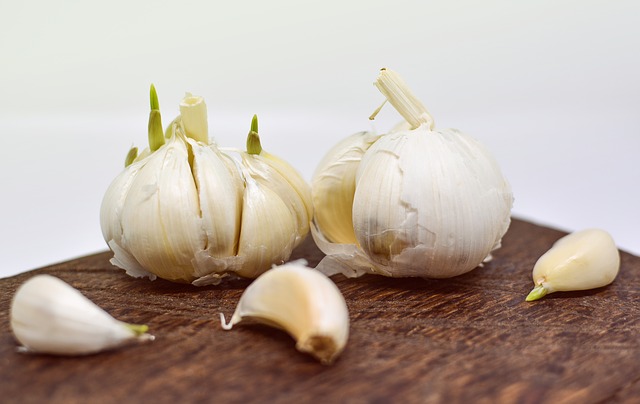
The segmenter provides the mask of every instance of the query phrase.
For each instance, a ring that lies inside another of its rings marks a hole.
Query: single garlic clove
[[[276,171],[288,182],[304,205],[304,211],[306,214],[306,218],[302,219],[302,213],[295,213],[299,216],[299,220],[303,221],[305,226],[302,234],[306,235],[309,231],[309,224],[313,215],[313,206],[312,202],[311,189],[308,183],[296,169],[284,160],[263,150],[260,155],[268,165]]]
[[[346,303],[338,288],[329,278],[317,271],[306,267],[299,262],[292,262],[272,269],[261,275],[245,290],[229,323],[225,324],[224,315],[220,314],[223,328],[227,330],[245,319],[250,319],[283,329],[297,341],[296,347],[299,351],[309,353],[325,364],[331,364],[343,350],[347,342],[349,331],[349,317]]]
[[[250,278],[255,278],[263,272],[272,264],[281,264],[289,258],[294,247],[296,238],[296,224],[294,220],[294,216],[280,196],[270,188],[259,183],[244,170],[246,188],[243,200],[242,219],[239,243],[238,254],[243,261],[243,265],[236,271],[239,276]]]
[[[149,156],[145,161],[145,165],[136,176],[128,191],[122,212],[123,233],[122,242],[125,247],[145,269],[162,278],[180,282],[190,282],[194,279],[192,260],[195,254],[205,248],[206,240],[200,215],[200,204],[191,167],[189,164],[187,143],[181,136],[175,135],[162,147]]]
[[[544,254],[539,258],[533,268],[532,275],[535,287],[526,298],[527,301],[537,300],[550,293],[558,291],[570,291],[587,290],[605,286],[613,282],[619,272],[620,262],[620,255],[613,239],[606,231],[599,229],[588,229],[572,233],[560,239]]]
[[[25,350],[40,353],[64,355],[79,355],[90,354],[120,346],[138,340],[151,340],[155,337],[145,333],[149,327],[128,324],[115,319],[84,296],[80,292],[58,278],[48,275],[38,275],[31,278],[19,287],[13,298],[10,315],[11,328],[17,340],[23,345]]]
[[[293,229],[296,235],[294,246],[299,245],[304,239],[309,232],[309,224],[311,219],[306,204],[311,204],[310,199],[310,192],[307,198],[302,198],[286,177],[272,167],[271,162],[260,155],[245,154],[242,155],[243,164],[247,172],[257,183],[262,188],[267,188],[273,191],[284,202],[295,221],[295,225]],[[293,171],[291,171],[289,177],[298,175]]]
[[[107,242],[114,241],[120,245],[123,231],[122,229],[121,218],[122,211],[127,194],[137,174],[144,165],[143,162],[138,161],[127,166],[112,182],[109,186],[102,201],[100,212],[100,218],[101,230],[104,238]]]
[[[370,132],[359,132],[348,137],[337,144],[328,152],[319,164],[312,179],[312,195],[314,210],[314,221],[318,229],[326,239],[333,243],[348,244],[356,244],[356,239],[352,223],[352,211],[353,201],[356,185],[356,173],[362,157],[369,148],[380,137]]]
[[[220,258],[233,256],[237,253],[242,201],[243,184],[238,175],[234,175],[235,166],[219,151],[215,145],[203,145],[191,139],[187,139],[191,147],[193,155],[193,174],[199,198],[202,222],[207,239],[207,252],[210,257]]]
[[[276,156],[268,153],[263,149],[258,131],[258,118],[255,114],[252,119],[250,132],[248,133],[246,145],[248,150],[240,153],[241,163],[247,173],[259,184],[274,191],[282,200],[295,217],[296,223],[296,234],[294,247],[299,245],[306,237],[309,232],[309,226],[313,213],[310,187],[300,174],[288,163]]]

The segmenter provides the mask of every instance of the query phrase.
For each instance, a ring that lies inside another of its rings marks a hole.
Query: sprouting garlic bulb
[[[443,278],[460,275],[473,269],[489,258],[491,251],[499,247],[502,237],[508,229],[513,198],[511,189],[494,158],[478,141],[454,129],[435,130],[432,117],[397,74],[383,68],[375,84],[407,122],[387,134],[378,136],[358,134],[348,138],[330,151],[314,175],[312,189],[315,213],[312,231],[315,241],[326,256],[317,268],[328,274],[342,273],[348,276],[358,276],[365,273],[375,273],[395,277],[420,277]],[[345,212],[332,218],[332,211]],[[353,236],[347,230],[350,226]]]
[[[296,347],[299,351],[308,353],[325,364],[331,364],[343,350],[347,343],[349,331],[349,316],[345,300],[337,287],[329,278],[319,272],[305,266],[305,262],[291,262],[270,270],[260,276],[245,290],[229,323],[225,323],[224,314],[220,315],[223,328],[228,330],[245,319],[250,319],[283,329],[296,340]]]
[[[148,326],[128,324],[115,319],[88,299],[77,290],[58,278],[48,275],[36,275],[28,280],[19,287],[13,298],[10,315],[11,327],[15,337],[23,346],[23,350],[30,352],[63,355],[82,355],[95,353],[137,341],[153,340],[153,336],[146,334]]]
[[[180,113],[163,134],[156,93],[152,85],[149,127],[149,148],[136,157],[128,156],[127,160],[132,161],[107,189],[101,208],[101,226],[104,238],[114,253],[112,263],[135,277],[161,278],[177,282],[190,282],[196,285],[214,284],[229,274],[252,278],[267,270],[273,265],[285,262],[293,250],[307,235],[312,214],[310,188],[294,168],[282,160],[262,150],[257,132],[257,119],[255,115],[247,144],[251,149],[244,151],[219,148],[208,140],[206,106],[202,98],[188,94],[180,103]]]
[[[540,257],[533,268],[532,275],[535,286],[526,298],[527,301],[537,300],[550,293],[558,291],[574,291],[594,289],[605,286],[613,282],[619,272],[620,264],[620,257],[619,252],[611,235],[602,229],[587,229],[575,232],[561,238],[553,244],[552,248]]]

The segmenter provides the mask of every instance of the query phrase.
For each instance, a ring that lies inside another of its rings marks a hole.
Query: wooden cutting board
[[[351,337],[344,352],[333,366],[325,366],[295,350],[293,340],[283,332],[261,325],[240,324],[230,331],[222,331],[217,313],[231,315],[248,281],[233,281],[220,285],[200,288],[157,280],[133,279],[109,264],[110,252],[100,253],[0,280],[0,402],[77,402],[284,402],[461,402],[574,403],[640,401],[640,258],[622,252],[620,274],[612,285],[592,291],[553,294],[531,304],[523,300],[532,287],[531,270],[536,260],[564,233],[515,219],[492,263],[459,277],[447,280],[391,279],[375,276],[352,279],[333,277],[347,301],[351,320]],[[22,282],[38,273],[48,273],[65,280],[117,318],[127,322],[148,324],[156,340],[86,357],[60,357],[17,353],[8,318],[11,297]],[[294,258],[305,257],[313,267],[322,257],[310,238],[297,250]]]

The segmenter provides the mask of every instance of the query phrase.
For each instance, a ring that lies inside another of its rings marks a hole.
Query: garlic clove
[[[194,178],[189,163],[187,144],[179,133],[168,140],[165,145],[150,155],[134,180],[127,194],[122,212],[123,232],[123,245],[142,266],[161,278],[179,282],[191,282],[193,278],[192,260],[196,252],[205,249],[206,240],[200,215],[200,206]]]
[[[306,229],[304,234],[309,233],[309,224],[313,215],[313,206],[311,194],[311,189],[308,183],[298,171],[286,161],[278,157],[263,150],[260,155],[269,166],[280,174],[289,184],[297,194],[299,199],[302,201],[306,215]]]
[[[223,329],[228,330],[245,319],[250,319],[283,329],[296,340],[296,347],[299,351],[309,353],[325,364],[331,364],[343,350],[348,339],[349,329],[349,315],[344,299],[336,285],[326,276],[297,262],[292,262],[269,270],[256,279],[244,292],[229,323],[225,324],[224,314],[220,314]]]
[[[331,148],[319,164],[312,179],[312,197],[314,209],[314,221],[320,231],[326,239],[334,243],[347,244],[356,244],[356,239],[352,223],[352,207],[356,184],[356,173],[363,155],[379,137],[371,132],[362,132],[351,135]]]
[[[198,194],[203,227],[207,238],[206,249],[210,256],[218,258],[234,256],[237,252],[242,204],[243,183],[238,176],[234,175],[235,167],[214,145],[202,145],[191,139],[187,139],[191,147],[193,155],[193,174]]]
[[[587,290],[605,286],[613,282],[619,272],[620,264],[620,255],[613,239],[606,231],[599,229],[587,229],[564,236],[553,244],[552,248],[540,257],[534,266],[532,276],[535,286],[526,298],[527,301],[537,300],[550,293],[558,291],[570,291]]]
[[[144,164],[138,161],[127,166],[112,182],[109,186],[102,201],[100,212],[100,223],[103,236],[106,241],[114,240],[115,242],[120,243],[122,236],[122,229],[121,216],[126,196],[136,176]]]
[[[298,176],[297,172],[291,171],[286,178],[272,166],[272,162],[260,155],[253,155],[244,153],[242,156],[243,164],[246,168],[250,176],[263,188],[268,188],[278,195],[285,204],[290,213],[295,218],[295,246],[299,245],[304,239],[309,232],[309,225],[311,218],[307,205],[311,205],[310,198],[310,194],[304,197],[294,188],[287,177]]]
[[[124,246],[123,241],[122,212],[128,192],[135,178],[145,163],[141,160],[128,165],[113,181],[108,188],[103,198],[100,210],[100,221],[101,229],[104,239],[114,253],[114,257],[110,260],[113,265],[124,268],[130,276],[139,277],[147,276],[151,279],[155,279],[156,276],[145,270],[132,254]]]
[[[35,275],[20,286],[13,297],[10,315],[11,328],[16,339],[24,346],[24,350],[32,352],[62,355],[79,355],[90,354],[117,347],[135,341],[154,340],[153,336],[146,334],[148,327],[128,324],[115,319],[84,296],[80,292],[58,278],[48,275]]]
[[[246,186],[243,201],[242,218],[238,254],[243,260],[243,265],[236,271],[239,276],[251,278],[255,278],[272,264],[281,264],[290,257],[296,238],[296,224],[294,220],[294,216],[280,196],[268,187],[262,185],[250,176],[247,170],[243,170]]]
[[[252,119],[250,132],[247,137],[246,147],[247,151],[241,154],[242,164],[256,181],[263,186],[270,188],[282,198],[296,218],[297,226],[296,246],[301,243],[309,232],[309,226],[313,213],[310,187],[301,175],[288,163],[276,156],[268,153],[262,148],[260,137],[258,133],[258,118],[255,114]]]

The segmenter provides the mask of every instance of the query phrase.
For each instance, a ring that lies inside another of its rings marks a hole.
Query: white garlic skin
[[[349,316],[345,301],[337,286],[326,276],[297,262],[292,262],[274,268],[261,275],[245,290],[229,323],[225,324],[221,313],[223,328],[228,330],[246,318],[285,330],[296,340],[296,347],[299,351],[309,353],[325,364],[331,364],[343,350],[347,343],[349,332]]]
[[[434,278],[444,278],[460,275],[475,268],[497,248],[510,223],[510,214],[513,198],[509,184],[503,176],[497,163],[482,145],[474,139],[456,130],[431,131],[425,124],[416,129],[385,134],[366,151],[359,166],[353,206],[353,225],[358,242],[370,259],[384,268],[393,276],[418,276]]]
[[[127,324],[117,320],[97,306],[78,291],[58,278],[48,275],[38,275],[29,279],[19,287],[13,298],[10,315],[11,328],[16,339],[30,352],[64,355],[86,355],[117,347],[136,340],[145,340],[154,339],[150,335],[137,332]]]
[[[613,239],[609,233],[600,229],[588,229],[572,233],[563,237],[554,243],[551,249],[541,256],[537,261],[532,272],[532,277],[535,285],[542,285],[548,294],[557,291],[570,291],[587,290],[605,286],[613,282],[619,272],[620,264],[620,255]]]

